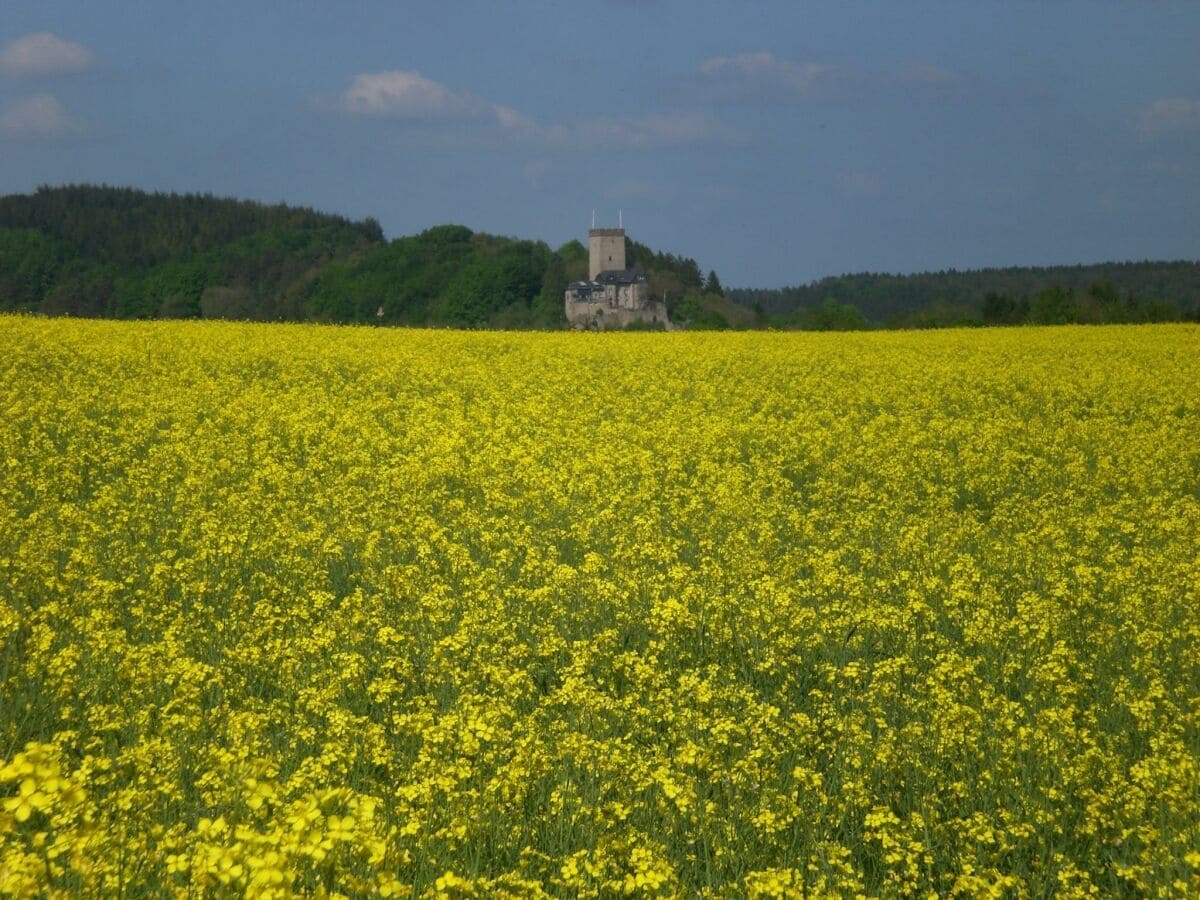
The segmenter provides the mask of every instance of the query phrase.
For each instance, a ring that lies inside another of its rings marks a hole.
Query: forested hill
[[[377,221],[351,222],[343,217],[280,204],[274,205],[204,195],[152,194],[130,188],[74,185],[56,188],[41,187],[33,195],[11,195],[0,198],[0,227],[7,229],[33,229],[54,240],[80,256],[105,260],[119,267],[152,265],[196,253],[203,253],[264,232],[289,232],[331,229],[378,243],[384,239]]]
[[[306,209],[197,195],[153,194],[126,188],[79,185],[38,189],[34,194],[0,197],[0,309],[120,317],[179,317],[205,314],[252,318],[299,318],[304,294],[324,265],[383,245],[382,231],[375,220],[356,222]]]
[[[568,282],[586,277],[589,253],[575,239],[554,250],[543,242],[477,233],[458,225],[441,225],[387,242],[375,219],[353,220],[308,209],[199,195],[149,193],[129,188],[79,185],[40,188],[32,194],[0,197],[0,310],[114,318],[192,317],[504,328],[566,328],[562,299]],[[843,275],[780,290],[723,290],[715,271],[703,278],[695,260],[655,250],[627,239],[627,261],[648,275],[651,296],[665,300],[673,322],[692,328],[756,327],[843,329],[877,326],[934,327],[939,325],[1159,321],[1200,317],[1200,262],[1110,263],[1090,266],[991,269],[901,276],[873,274]]]
[[[575,240],[553,252],[545,243],[475,233],[463,226],[447,225],[386,242],[376,220],[353,221],[307,209],[198,195],[153,194],[127,188],[81,185],[38,189],[34,194],[0,197],[0,310],[127,318],[198,316],[266,320],[303,320],[487,327],[564,327],[562,295],[568,281],[586,277],[587,250]],[[629,257],[650,274],[653,289],[671,299],[702,290],[697,263],[629,242]]]
[[[1200,309],[1200,261],[1161,262],[1146,261],[1069,266],[990,268],[968,271],[946,271],[908,275],[862,273],[828,277],[803,285],[770,290],[733,288],[726,293],[736,304],[759,308],[769,316],[794,316],[798,311],[816,309],[829,300],[854,306],[869,320],[877,324],[902,323],[915,317],[956,315],[966,318],[981,316],[990,295],[994,300],[1031,303],[1043,293],[1057,289],[1068,294],[1083,295],[1100,285],[1115,291],[1124,299],[1131,297],[1162,302],[1186,314]]]

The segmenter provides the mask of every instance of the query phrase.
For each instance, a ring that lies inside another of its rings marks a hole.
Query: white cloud
[[[716,135],[720,131],[707,115],[696,111],[681,111],[632,117],[596,117],[569,123],[541,124],[512,107],[488,103],[467,92],[455,91],[414,71],[394,70],[355,76],[349,88],[332,98],[316,98],[317,107],[331,108],[347,114],[406,120],[460,119],[475,124],[479,140],[522,141],[549,149],[581,150],[585,149],[644,148],[691,142]],[[457,131],[455,141],[462,141],[462,131]]]
[[[710,58],[699,65],[699,79],[703,90],[711,96],[726,100],[763,99],[814,102],[872,95],[886,96],[898,92],[902,95],[944,97],[966,94],[970,87],[970,80],[957,72],[928,62],[917,62],[905,66],[874,69],[852,66],[785,60],[766,50]]]
[[[84,71],[92,65],[93,57],[91,51],[79,44],[64,40],[49,32],[27,34],[10,42],[0,49],[0,72],[16,75],[46,75]]]
[[[400,118],[430,118],[475,115],[486,110],[486,106],[465,93],[459,93],[414,71],[393,70],[377,73],[356,74],[350,87],[337,96],[336,106],[342,111],[353,114]]]
[[[1157,99],[1144,107],[1139,114],[1137,124],[1138,130],[1147,137],[1155,137],[1172,133],[1200,131],[1200,99],[1175,97]]]
[[[770,51],[756,51],[725,57],[714,57],[703,62],[700,67],[700,73],[727,93],[782,93],[795,96],[815,96],[824,94],[853,78],[853,72],[848,68],[811,62],[799,63],[778,59]]]
[[[497,105],[492,108],[497,121],[503,128],[517,132],[533,132],[538,128],[534,122],[517,111],[509,107]]]
[[[937,95],[949,95],[965,92],[969,87],[969,80],[960,73],[931,63],[918,62],[900,68],[892,73],[891,78],[902,86]]]
[[[54,96],[47,94],[39,94],[14,102],[0,114],[0,133],[10,137],[31,139],[64,137],[82,132],[82,126],[74,119]]]
[[[331,104],[327,99],[317,98],[318,106],[332,107],[342,112],[357,115],[403,119],[477,118],[513,132],[536,131],[537,125],[514,108],[501,105],[491,105],[467,92],[456,91],[413,70],[392,70],[383,72],[355,75],[350,87],[338,94]]]

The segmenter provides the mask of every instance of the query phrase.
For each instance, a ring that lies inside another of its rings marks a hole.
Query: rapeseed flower
[[[1200,431],[1200,341],[1190,325],[854,334],[478,334],[300,326],[0,319],[0,895],[499,896],[1200,895],[1200,571],[1196,436]]]

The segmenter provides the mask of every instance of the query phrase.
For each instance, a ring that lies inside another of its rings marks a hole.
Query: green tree
[[[1036,324],[1047,325],[1072,323],[1077,320],[1079,311],[1077,302],[1071,293],[1060,287],[1051,287],[1040,292],[1031,305],[1030,320]]]
[[[57,273],[68,253],[53,239],[32,228],[0,228],[0,310],[33,310],[38,308],[42,299],[53,284]]]
[[[555,254],[562,263],[567,282],[586,280],[588,275],[589,257],[588,250],[579,240],[571,240],[562,245]]]
[[[532,303],[532,324],[541,327],[559,327],[566,324],[564,304],[565,293],[570,281],[567,274],[567,265],[560,254],[556,253],[550,257],[543,274],[540,291]]]
[[[255,305],[253,293],[248,286],[216,286],[205,288],[198,302],[201,315],[205,318],[231,319],[238,320],[254,318]]]
[[[825,299],[818,307],[798,309],[789,322],[790,326],[801,330],[836,331],[865,330],[869,327],[868,322],[858,309],[851,304],[844,304],[831,297]]]
[[[981,310],[984,323],[991,325],[1013,325],[1022,324],[1028,319],[1029,311],[1028,301],[1024,298],[1017,299],[1008,294],[991,291],[986,295]]]
[[[48,315],[66,315],[92,317],[99,317],[111,314],[114,289],[113,283],[107,272],[102,269],[91,268],[82,262],[75,262],[66,267],[43,297],[39,305],[40,311]]]
[[[196,298],[183,294],[168,294],[162,298],[157,315],[160,318],[174,319],[179,318],[194,318],[201,315],[201,303]],[[208,291],[223,290],[218,288],[209,288]]]
[[[984,324],[972,308],[964,304],[953,303],[943,298],[939,299],[907,315],[896,318],[890,323],[891,327],[917,329],[924,329],[954,327],[970,327]]]
[[[715,270],[710,270],[704,285],[704,292],[708,294],[714,294],[723,295],[724,291]]]

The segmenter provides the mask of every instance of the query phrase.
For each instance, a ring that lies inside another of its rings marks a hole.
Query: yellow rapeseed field
[[[374,895],[989,896],[1200,895],[1200,329],[1186,325],[854,334],[503,334],[209,323],[119,323],[1,317],[0,331],[0,893],[28,896]]]

